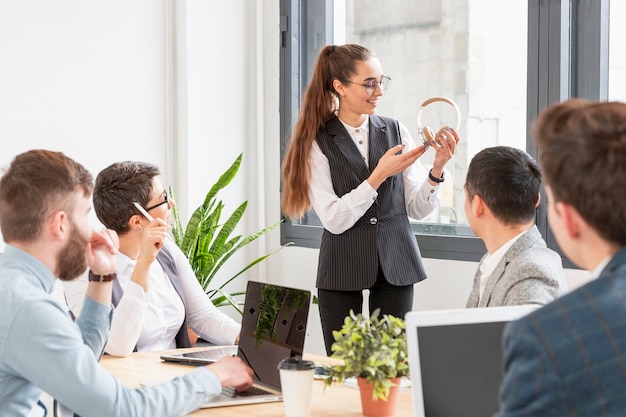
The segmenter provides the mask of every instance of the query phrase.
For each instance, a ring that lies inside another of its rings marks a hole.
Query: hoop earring
[[[433,97],[424,101],[418,109],[417,118],[417,123],[418,133],[422,141],[423,145],[427,147],[436,145],[436,135],[429,126],[422,126],[421,117],[425,107],[434,102],[444,102],[452,106],[455,111],[455,122],[454,129],[458,131],[460,126],[461,118],[460,109],[456,103],[447,97]]]

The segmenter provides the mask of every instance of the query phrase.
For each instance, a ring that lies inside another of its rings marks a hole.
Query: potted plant
[[[244,290],[230,293],[225,290],[226,286],[253,266],[261,262],[276,252],[289,244],[283,245],[275,251],[253,260],[231,277],[227,279],[218,287],[213,287],[211,283],[224,263],[237,251],[279,225],[281,220],[257,232],[245,237],[232,234],[247,208],[247,200],[240,204],[226,219],[222,221],[222,216],[225,205],[222,201],[217,199],[218,192],[229,184],[238,172],[243,157],[240,153],[233,163],[210,189],[206,195],[203,204],[194,211],[186,227],[182,226],[177,208],[173,207],[173,221],[172,232],[177,245],[187,257],[200,284],[215,305],[219,307],[230,305],[241,314],[241,302],[234,298],[244,294]],[[170,196],[174,194],[170,188]]]
[[[363,415],[372,417],[389,416],[395,415],[396,394],[400,381],[400,377],[409,377],[408,355],[407,350],[404,320],[390,315],[379,316],[381,311],[377,309],[367,318],[360,313],[355,315],[352,310],[346,318],[341,330],[332,332],[335,340],[331,348],[333,352],[332,357],[343,360],[342,364],[331,366],[327,368],[329,375],[324,381],[326,386],[331,385],[333,381],[340,382],[352,377],[357,378],[360,390],[363,410]]]

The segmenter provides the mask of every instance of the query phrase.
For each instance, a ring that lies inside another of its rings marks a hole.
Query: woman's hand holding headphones
[[[459,143],[460,139],[455,129],[449,126],[444,126],[439,130],[435,136],[435,146],[432,146],[436,153],[433,165],[434,175],[444,168],[445,164],[454,156],[458,142]]]

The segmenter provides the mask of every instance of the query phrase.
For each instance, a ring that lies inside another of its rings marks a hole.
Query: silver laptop
[[[415,417],[460,416],[468,417],[491,416],[498,410],[498,398],[499,388],[502,378],[502,347],[501,340],[504,327],[509,321],[517,319],[535,310],[539,306],[509,306],[499,307],[422,311],[409,312],[406,316],[406,330],[412,386]]]
[[[216,346],[207,347],[206,349],[183,353],[165,354],[161,355],[159,358],[165,362],[171,362],[189,365],[208,365],[217,361],[223,357],[228,356],[233,356],[237,354],[238,348],[236,345]]]
[[[234,389],[226,389],[219,396],[204,404],[200,408],[206,408],[268,402],[282,401],[278,363],[284,358],[303,354],[307,323],[311,299],[310,291],[291,288],[253,281],[248,281],[242,319],[242,328],[237,353],[254,371],[254,386],[243,393],[237,393]]]

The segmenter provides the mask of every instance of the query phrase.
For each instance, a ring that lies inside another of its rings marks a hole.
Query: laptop
[[[282,401],[278,364],[284,357],[301,356],[303,352],[311,297],[310,291],[280,286],[248,280],[245,297],[242,320],[242,328],[236,354],[254,370],[254,385],[244,393],[238,393],[233,389],[226,389],[218,396],[200,407],[207,408],[257,403]],[[223,356],[234,352],[232,346],[207,348],[207,354],[216,353]],[[205,360],[209,363],[216,360],[216,356]]]
[[[238,351],[238,347],[234,345],[229,345],[227,346],[212,346],[205,349],[191,352],[170,354],[164,354],[160,356],[160,359],[165,362],[172,362],[180,364],[193,365],[208,365],[217,361],[223,357],[236,355]]]
[[[502,378],[502,336],[505,325],[510,321],[520,318],[540,307],[528,305],[499,307],[422,311],[409,312],[406,316],[406,330],[415,417],[462,416],[467,417],[492,416],[499,408],[498,399],[499,389]]]

